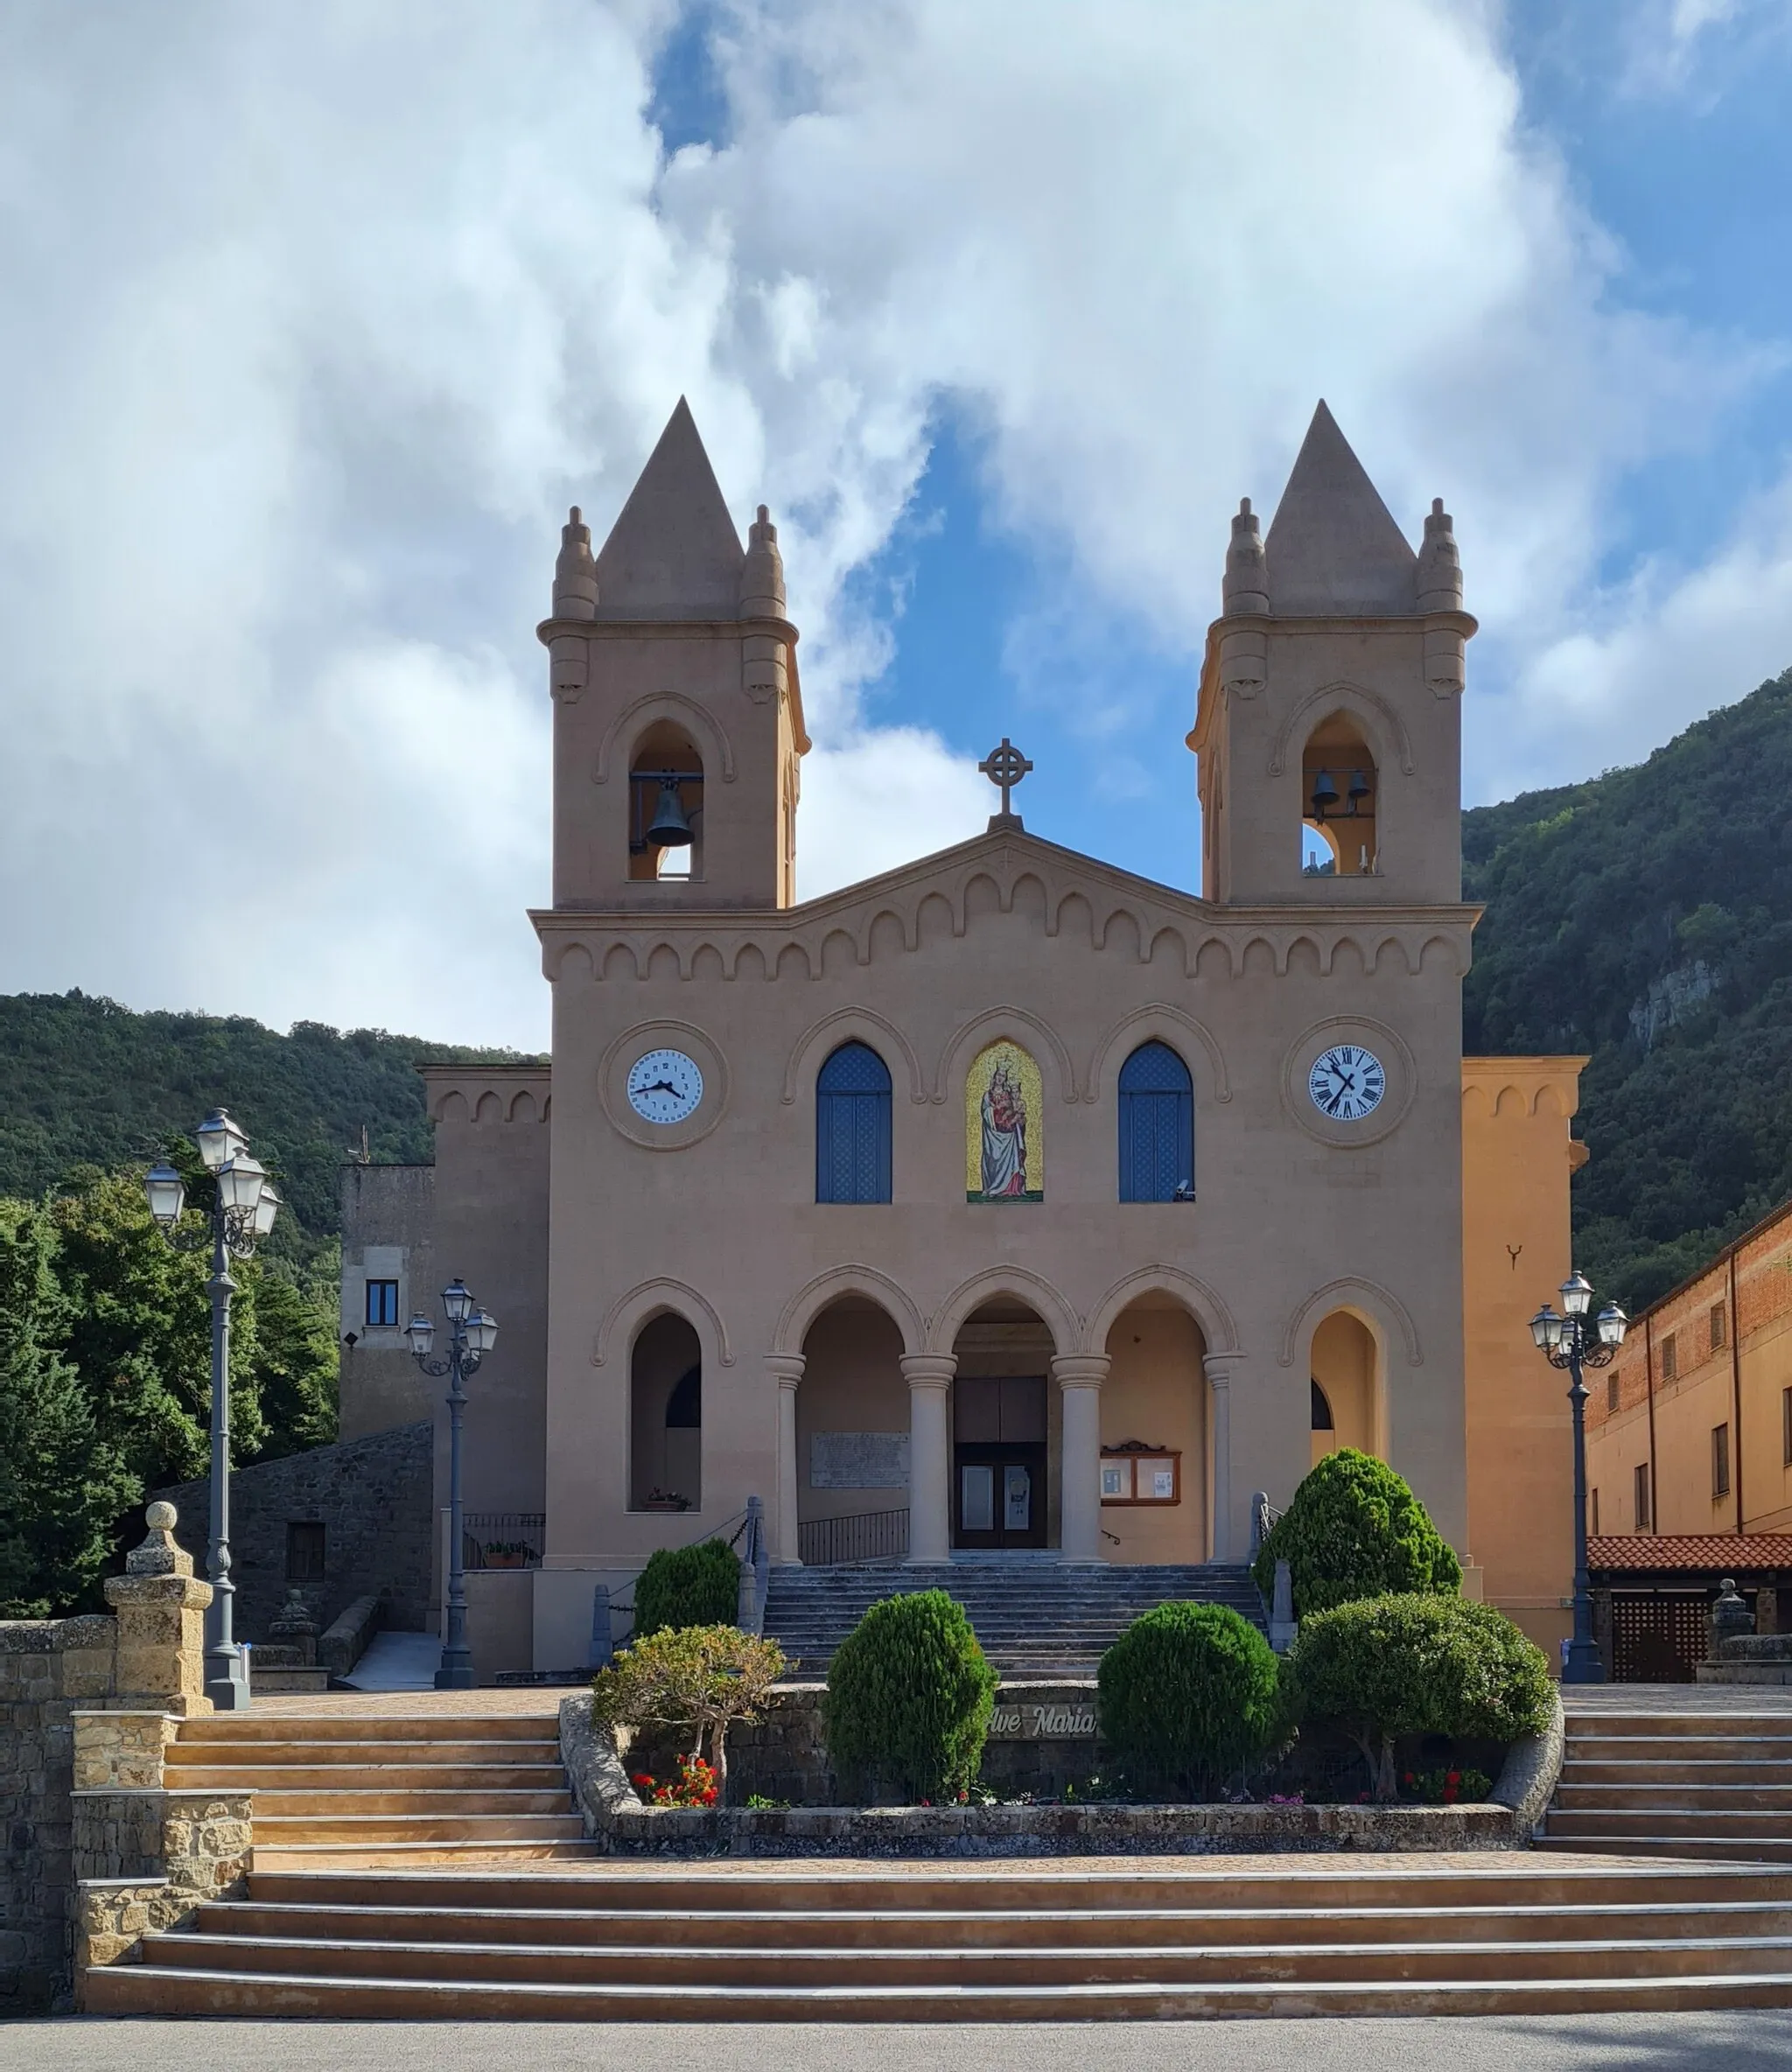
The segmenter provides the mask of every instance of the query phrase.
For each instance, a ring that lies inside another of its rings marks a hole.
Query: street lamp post
[[[248,1153],[246,1138],[225,1110],[214,1110],[194,1135],[203,1164],[215,1186],[206,1231],[179,1229],[185,1203],[185,1183],[173,1166],[158,1161],[146,1174],[145,1192],[151,1214],[171,1245],[184,1251],[210,1244],[211,1270],[207,1283],[212,1311],[210,1529],[207,1571],[214,1594],[205,1619],[204,1692],[219,1712],[246,1709],[252,1695],[242,1651],[234,1640],[232,1561],[229,1545],[229,1313],[236,1284],[229,1271],[230,1260],[248,1258],[273,1228],[280,1200],[262,1165]]]
[[[1530,1323],[1533,1341],[1554,1367],[1569,1371],[1573,1435],[1574,1524],[1573,1633],[1561,1676],[1564,1684],[1596,1684],[1605,1681],[1605,1670],[1592,1630],[1587,1547],[1587,1498],[1584,1414],[1587,1396],[1582,1369],[1604,1367],[1616,1356],[1628,1328],[1628,1317],[1615,1304],[1609,1303],[1593,1317],[1591,1313],[1594,1291],[1578,1270],[1560,1289],[1564,1314],[1545,1303]]]
[[[435,1327],[426,1314],[415,1312],[406,1328],[412,1353],[422,1370],[434,1377],[448,1376],[451,1435],[450,1480],[450,1561],[446,1626],[441,1664],[433,1679],[438,1689],[471,1689],[474,1680],[470,1648],[466,1642],[462,1492],[462,1419],[466,1399],[463,1380],[476,1372],[496,1340],[496,1320],[479,1306],[458,1276],[440,1298],[451,1326],[446,1355],[430,1358]]]

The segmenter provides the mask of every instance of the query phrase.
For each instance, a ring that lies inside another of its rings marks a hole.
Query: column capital
[[[944,1389],[949,1385],[956,1373],[956,1357],[951,1354],[914,1354],[901,1355],[900,1362],[902,1373],[910,1389]]]
[[[804,1374],[806,1363],[805,1354],[767,1354],[766,1361],[766,1368],[776,1377],[780,1388],[794,1390],[799,1385]]]
[[[1224,1389],[1229,1384],[1233,1368],[1243,1362],[1248,1355],[1237,1350],[1204,1355],[1202,1362],[1204,1372],[1210,1384],[1216,1389]]]
[[[1110,1356],[1105,1354],[1054,1354],[1050,1361],[1051,1376],[1061,1390],[1083,1389],[1099,1390],[1104,1383],[1111,1366]]]

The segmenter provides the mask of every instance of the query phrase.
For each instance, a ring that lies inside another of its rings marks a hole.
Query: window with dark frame
[[[1608,1413],[1616,1412],[1620,1405],[1619,1373],[1614,1368],[1606,1377],[1606,1407]]]
[[[838,1046],[825,1061],[817,1078],[816,1102],[816,1200],[819,1203],[889,1203],[892,1199],[892,1080],[882,1056],[864,1043],[853,1040]]]
[[[1589,1491],[1591,1514],[1589,1531],[1591,1536],[1597,1537],[1600,1536],[1600,1510],[1599,1488],[1595,1487]]]
[[[286,1577],[289,1581],[322,1580],[326,1572],[326,1528],[321,1521],[289,1522],[286,1528]]]
[[[1716,1501],[1728,1495],[1731,1487],[1730,1426],[1726,1421],[1712,1428],[1712,1501]]]
[[[1727,1319],[1726,1300],[1720,1299],[1712,1305],[1709,1312],[1709,1345],[1711,1352],[1715,1353],[1724,1348],[1727,1342]]]
[[[1166,1202],[1194,1200],[1194,1155],[1192,1076],[1186,1063],[1170,1046],[1153,1040],[1135,1049],[1123,1064],[1118,1081],[1118,1200],[1126,1202]]]
[[[1677,1346],[1676,1334],[1670,1333],[1662,1338],[1660,1344],[1661,1372],[1664,1382],[1677,1379]]]
[[[398,1322],[398,1282],[395,1279],[368,1279],[365,1284],[365,1323],[370,1326],[396,1326]]]
[[[1648,1532],[1652,1528],[1650,1480],[1650,1463],[1638,1464],[1634,1470],[1634,1510],[1636,1531]]]

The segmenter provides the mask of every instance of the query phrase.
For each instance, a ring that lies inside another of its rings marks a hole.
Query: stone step
[[[339,1871],[368,1872],[386,1870],[414,1874],[444,1869],[486,1869],[500,1872],[546,1864],[563,1866],[601,1860],[604,1852],[598,1842],[582,1838],[556,1840],[459,1842],[420,1841],[379,1844],[285,1843],[271,1847],[256,1844],[252,1860],[257,1872],[311,1874]]]
[[[377,1741],[381,1746],[452,1740],[509,1743],[554,1739],[558,1732],[554,1713],[457,1713],[378,1714],[345,1710],[309,1713],[251,1712],[184,1718],[177,1746],[218,1743]]]
[[[298,1732],[283,1739],[221,1743],[213,1740],[191,1740],[184,1725],[179,1738],[166,1750],[165,1763],[172,1769],[220,1768],[237,1772],[284,1767],[296,1760],[316,1767],[409,1771],[443,1767],[486,1768],[495,1766],[559,1766],[557,1733],[542,1733],[538,1740],[462,1740],[447,1734],[439,1739],[412,1739],[406,1741],[318,1740]]]
[[[1622,1712],[1601,1710],[1567,1713],[1566,1730],[1569,1740],[1637,1736],[1653,1739],[1785,1740],[1792,1737],[1792,1708],[1754,1713],[1726,1708],[1721,1712]]]
[[[564,1777],[556,1788],[527,1790],[337,1788],[318,1789],[261,1788],[255,1802],[254,1816],[257,1834],[270,1820],[324,1818],[340,1815],[372,1816],[388,1814],[410,1816],[564,1814],[571,1809],[570,1791]]]
[[[1631,1855],[1651,1858],[1688,1859],[1709,1865],[1727,1862],[1740,1865],[1770,1866],[1779,1864],[1792,1866],[1792,1846],[1731,1837],[1595,1834],[1546,1831],[1533,1845],[1541,1850],[1564,1852],[1594,1851],[1602,1855]]]
[[[298,1816],[264,1816],[258,1806],[254,1823],[256,1850],[296,1844],[424,1843],[583,1840],[583,1818],[572,1812],[462,1813],[442,1812],[407,1816],[399,1812],[363,1814],[335,1813]]]
[[[1778,1816],[1792,1813],[1792,1783],[1771,1784],[1629,1781],[1614,1783],[1572,1781],[1564,1774],[1555,1796],[1554,1805],[1565,1810],[1631,1811],[1648,1813],[1657,1811],[1744,1813],[1758,1810]]]
[[[1650,1760],[1576,1759],[1564,1762],[1561,1774],[1563,1785],[1680,1784],[1695,1786],[1763,1783],[1771,1788],[1792,1788],[1792,1760],[1756,1762],[1694,1759]]]
[[[266,1794],[339,1789],[377,1789],[408,1794],[434,1791],[566,1791],[564,1769],[559,1761],[514,1766],[413,1763],[395,1765],[312,1764],[298,1751],[293,1763],[266,1762],[243,1766],[187,1765],[168,1767],[168,1782],[183,1788],[252,1789]]]
[[[1550,1833],[1573,1832],[1584,1835],[1656,1835],[1666,1838],[1697,1834],[1768,1841],[1792,1850],[1792,1814],[1743,1807],[1699,1807],[1682,1810],[1669,1806],[1633,1809],[1619,1807],[1550,1810],[1548,1820]]]

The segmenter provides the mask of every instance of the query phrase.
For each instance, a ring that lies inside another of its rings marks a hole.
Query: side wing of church
[[[1464,1059],[1460,997],[1477,911],[1460,900],[1460,715],[1468,618],[1450,518],[1435,504],[1414,551],[1321,402],[1266,536],[1247,501],[1235,519],[1192,732],[1203,814],[1200,897],[1032,836],[1007,794],[984,836],[813,901],[794,899],[800,761],[808,745],[776,531],[762,506],[743,545],[682,402],[599,551],[573,512],[542,626],[554,708],[553,901],[533,915],[554,1009],[550,1068],[429,1067],[438,1152],[430,1272],[464,1275],[503,1329],[471,1393],[466,1474],[470,1543],[507,1545],[526,1518],[540,1566],[474,1574],[471,1627],[480,1673],[584,1662],[595,1584],[624,1586],[652,1550],[731,1527],[757,1495],[780,1563],[989,1558],[1179,1566],[1248,1557],[1256,1493],[1282,1507],[1320,1452],[1348,1444],[1385,1457],[1410,1479],[1481,1590],[1548,1646],[1566,1628],[1570,1514],[1567,1409],[1525,1321],[1568,1272],[1568,1190],[1578,1059]],[[373,1373],[387,1329],[369,1309],[357,1370]]]

